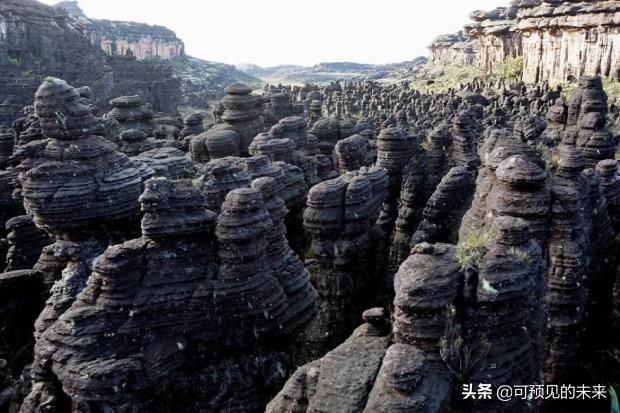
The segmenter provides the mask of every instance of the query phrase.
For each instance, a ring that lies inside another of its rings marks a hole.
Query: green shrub
[[[482,229],[469,232],[461,241],[460,239],[457,250],[457,259],[462,269],[472,268],[477,270],[486,251],[491,242],[493,242],[496,237],[495,231]]]
[[[520,57],[508,57],[502,62],[496,65],[493,71],[492,77],[498,79],[510,81],[517,81],[521,79],[523,72],[523,57],[519,56]]]

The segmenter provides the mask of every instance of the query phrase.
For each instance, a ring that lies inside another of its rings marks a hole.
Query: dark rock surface
[[[106,409],[121,409],[131,406],[147,409],[185,406],[191,408],[260,410],[266,402],[265,397],[275,390],[286,366],[286,346],[311,318],[314,312],[314,294],[305,270],[286,244],[282,222],[285,211],[283,202],[276,194],[276,180],[262,177],[252,185],[258,189],[245,188],[233,190],[227,195],[220,216],[203,208],[204,197],[189,181],[149,180],[140,199],[143,211],[142,228],[143,237],[110,247],[94,264],[93,272],[71,306],[41,334],[37,342],[38,364],[50,359],[49,366],[74,406],[88,406]],[[32,408],[43,401],[31,392],[22,405],[22,411]],[[184,396],[198,385],[211,389],[191,401]],[[209,347],[214,355],[225,348],[226,352],[219,357],[204,359],[200,355]],[[222,383],[213,373],[225,371],[230,380]],[[144,392],[149,389],[169,389],[154,397]],[[220,398],[221,393],[235,394],[234,398]],[[190,364],[194,372],[190,378],[186,373]],[[250,374],[252,366],[263,366]],[[44,391],[53,390],[49,384]]]
[[[3,39],[0,55],[0,80],[3,87],[0,93],[0,124],[12,122],[18,115],[22,107],[29,103],[38,86],[47,75],[62,78],[75,85],[88,85],[92,89],[96,106],[101,110],[109,109],[107,103],[112,97],[139,94],[157,110],[174,114],[178,105],[207,109],[210,101],[224,95],[224,87],[236,81],[259,82],[254,78],[240,72],[232,65],[206,61],[185,56],[183,43],[169,30],[163,27],[127,22],[115,22],[90,19],[77,12],[73,2],[65,2],[57,7],[51,7],[33,0],[6,0],[0,6],[0,21],[11,35]]]
[[[306,332],[303,352],[306,360],[316,357],[335,347],[353,328],[358,319],[354,316],[361,311],[360,305],[367,304],[368,297],[374,297],[375,302],[380,303],[382,291],[385,295],[385,283],[381,282],[379,263],[379,251],[372,247],[377,241],[377,235],[373,233],[373,226],[386,193],[387,183],[386,171],[381,168],[369,169],[363,168],[358,171],[330,180],[322,182],[311,188],[308,194],[307,207],[303,214],[305,230],[311,240],[310,250],[306,257],[306,264],[313,283],[319,294],[318,301],[318,315]]]
[[[613,382],[614,359],[616,328],[613,316],[618,299],[618,208],[620,192],[615,137],[610,128],[617,121],[618,109],[603,92],[600,79],[584,77],[566,104],[558,88],[476,80],[452,90],[428,94],[410,88],[408,83],[348,82],[298,86],[266,85],[262,96],[245,84],[233,83],[212,113],[190,110],[183,119],[173,104],[164,111],[154,108],[149,96],[118,93],[103,119],[96,116],[100,91],[92,87],[75,88],[51,76],[37,89],[34,106],[22,107],[18,118],[0,128],[0,256],[7,261],[7,272],[0,275],[0,330],[0,411],[12,400],[12,411],[265,411],[281,411],[316,411],[527,412],[555,408],[550,403],[461,399],[462,384],[520,385]],[[598,404],[583,403],[583,411],[597,411]],[[108,56],[148,65],[134,57]]]

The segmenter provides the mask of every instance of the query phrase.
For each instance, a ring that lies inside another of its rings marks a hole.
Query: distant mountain
[[[318,83],[326,83],[336,80],[361,80],[365,79],[380,80],[395,80],[407,77],[419,66],[427,62],[426,57],[419,57],[410,61],[380,65],[346,62],[323,62],[310,67],[295,65],[281,65],[264,68],[254,64],[238,64],[238,69],[250,75],[261,79],[267,82]]]
[[[132,55],[140,61],[147,63],[158,63],[171,67],[171,76],[178,82],[180,91],[177,104],[188,109],[204,109],[213,101],[223,97],[226,85],[241,81],[257,87],[261,85],[260,80],[239,71],[235,66],[196,58],[186,55],[183,41],[171,30],[165,27],[132,22],[91,19],[84,14],[76,0],[61,1],[53,7],[69,15],[75,27],[89,40],[92,45],[101,49],[110,57]]]

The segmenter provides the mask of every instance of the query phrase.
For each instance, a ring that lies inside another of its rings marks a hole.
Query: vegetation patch
[[[490,244],[495,240],[496,236],[495,231],[488,229],[470,231],[461,241],[460,239],[457,249],[457,259],[462,269],[478,269],[484,255],[487,251]]]

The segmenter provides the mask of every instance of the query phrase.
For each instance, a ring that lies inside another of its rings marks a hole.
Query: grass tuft
[[[513,256],[517,257],[523,261],[528,266],[532,264],[532,257],[525,251],[517,247],[512,246],[514,247],[510,247],[510,252]]]
[[[460,239],[457,250],[457,259],[462,269],[473,269],[477,270],[485,253],[488,249],[488,246],[495,240],[496,236],[495,231],[481,229],[472,231],[465,236],[461,241]]]

